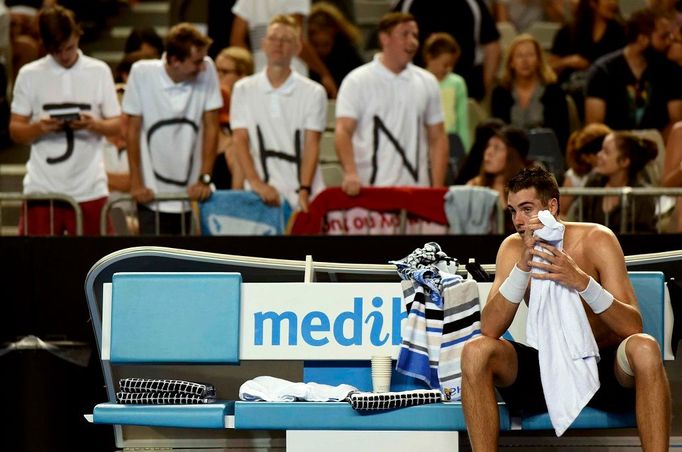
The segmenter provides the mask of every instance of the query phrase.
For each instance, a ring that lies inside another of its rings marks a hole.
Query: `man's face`
[[[511,215],[514,226],[519,234],[523,234],[531,218],[536,217],[541,210],[549,209],[553,215],[556,215],[556,203],[554,200],[550,201],[550,206],[544,205],[540,199],[535,188],[528,188],[513,192],[509,192],[507,200],[507,209]]]
[[[58,64],[67,69],[73,66],[76,62],[78,58],[79,35],[74,34],[55,52],[51,54],[51,55]]]
[[[242,77],[238,70],[234,60],[227,56],[218,56],[215,61],[215,64],[219,80],[221,87],[229,92],[231,91],[235,83]]]
[[[418,29],[416,21],[402,23],[397,25],[388,33],[381,33],[380,38],[383,55],[387,62],[395,66],[403,67],[411,62],[418,49],[419,44],[418,37]]]
[[[661,54],[666,54],[673,41],[674,35],[674,23],[668,19],[662,17],[657,20],[655,28],[650,37],[650,47]]]
[[[174,58],[169,62],[174,71],[174,80],[177,82],[188,81],[196,79],[201,72],[205,70],[205,66],[204,59],[207,54],[207,48],[199,49],[193,46],[190,48],[190,54],[182,61]]]
[[[282,24],[277,23],[269,26],[266,36],[263,40],[262,47],[269,65],[283,66],[288,67],[293,59],[301,50],[301,43],[297,31],[292,27]]]

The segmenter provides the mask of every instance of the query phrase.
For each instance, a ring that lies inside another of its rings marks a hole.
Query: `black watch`
[[[212,181],[212,178],[210,174],[206,173],[199,175],[199,182],[205,185],[210,185]]]

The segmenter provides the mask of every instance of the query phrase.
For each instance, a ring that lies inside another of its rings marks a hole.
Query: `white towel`
[[[527,343],[538,350],[542,385],[549,415],[557,436],[561,436],[600,387],[597,365],[599,358],[599,351],[579,296],[576,291],[553,281],[531,279],[531,292],[527,322]],[[537,215],[545,227],[534,232],[536,236],[561,250],[563,246],[564,225],[558,221],[545,209]],[[533,256],[534,261],[545,261],[537,256]],[[534,268],[532,272],[544,272]],[[537,244],[536,249],[543,249]]]
[[[309,382],[311,383],[294,382],[270,376],[259,376],[242,384],[239,391],[239,399],[247,401],[292,402],[299,400],[314,402],[336,402],[345,400],[351,392],[358,391],[355,387],[344,384],[334,386]]]

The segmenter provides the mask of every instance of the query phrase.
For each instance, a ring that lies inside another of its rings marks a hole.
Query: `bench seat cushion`
[[[346,402],[247,402],[237,401],[235,405],[235,429],[304,430],[420,430],[443,431],[462,431],[466,429],[461,403],[449,402],[378,411],[356,411]],[[509,416],[506,407],[500,406],[500,428],[508,431],[510,424]]]
[[[636,427],[636,422],[634,410],[631,412],[618,413],[608,412],[588,407],[585,407],[570,427],[572,429],[621,428]],[[523,417],[522,422],[522,430],[552,430],[553,428],[548,414],[544,413],[539,415]]]
[[[162,427],[191,428],[203,428],[220,429],[225,428],[225,416],[234,415],[234,401],[220,401],[212,404],[182,405],[131,405],[112,403],[103,403],[96,406],[93,413],[93,422],[103,424],[134,425]]]

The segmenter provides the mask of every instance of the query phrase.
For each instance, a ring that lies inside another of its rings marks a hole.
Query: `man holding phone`
[[[22,67],[16,79],[11,109],[10,134],[16,143],[32,145],[24,182],[24,194],[39,193],[59,193],[71,196],[79,203],[83,216],[83,234],[98,235],[100,228],[100,214],[108,199],[107,179],[103,159],[104,136],[118,134],[120,129],[120,109],[111,70],[105,63],[83,55],[79,49],[79,41],[82,31],[76,23],[73,12],[60,6],[43,9],[38,17],[40,35],[48,55]],[[55,203],[53,213],[51,206],[44,201],[31,201],[24,205],[26,216],[22,213],[19,226],[20,234],[39,235],[75,235],[75,213],[69,206]]]

